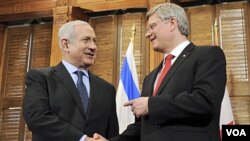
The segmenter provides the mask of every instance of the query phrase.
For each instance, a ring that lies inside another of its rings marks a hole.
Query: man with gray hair
[[[160,65],[147,75],[144,80],[142,90],[141,97],[124,103],[124,106],[131,106],[132,111],[136,117],[135,123],[129,125],[125,131],[120,135],[109,140],[112,141],[198,141],[220,141],[219,121],[221,104],[224,94],[226,79],[226,63],[224,54],[220,47],[210,46],[197,47],[188,40],[189,29],[188,22],[184,9],[177,5],[170,3],[164,3],[152,8],[147,14],[147,31],[145,36],[151,41],[153,50],[162,53],[164,58]],[[104,138],[95,133],[94,139],[99,140],[105,140]]]
[[[90,66],[94,64],[97,52],[97,41],[95,33],[92,27],[86,22],[78,20],[76,21],[71,21],[63,25],[62,26],[59,31],[59,44],[62,54],[62,61],[56,66],[40,69],[32,69],[27,73],[26,82],[26,93],[23,100],[23,115],[28,127],[32,133],[32,141],[86,141],[91,140],[92,135],[96,132],[107,138],[113,137],[118,134],[118,122],[116,112],[115,96],[116,92],[114,86],[97,76],[93,74],[89,71]]]

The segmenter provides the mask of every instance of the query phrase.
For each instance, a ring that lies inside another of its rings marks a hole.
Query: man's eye
[[[90,40],[88,39],[83,39],[84,42],[88,42]]]
[[[153,28],[157,26],[156,25],[158,24],[154,23],[150,26],[151,29],[155,29]]]

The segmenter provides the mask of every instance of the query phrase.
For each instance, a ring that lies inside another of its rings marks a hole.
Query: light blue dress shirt
[[[78,68],[76,67],[64,60],[62,60],[63,65],[64,65],[71,76],[76,86],[78,77],[74,72],[78,70]],[[85,75],[84,76],[86,77],[83,77],[83,83],[85,84],[88,94],[89,97],[90,95],[90,89],[89,78],[88,71],[86,70],[80,70],[83,71]],[[88,135],[83,135],[79,141],[85,141],[85,140],[87,136]]]

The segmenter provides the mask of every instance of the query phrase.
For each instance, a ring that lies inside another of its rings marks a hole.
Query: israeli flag
[[[123,104],[128,101],[139,97],[140,95],[138,79],[137,74],[136,67],[133,54],[133,45],[132,41],[130,41],[126,54],[122,68],[118,87],[116,97],[116,103],[117,113],[119,125],[119,133],[121,133],[125,130],[127,126],[135,121],[135,118],[131,110],[131,108],[130,106],[124,107]]]

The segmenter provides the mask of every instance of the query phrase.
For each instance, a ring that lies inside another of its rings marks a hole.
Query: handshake
[[[131,110],[137,118],[139,118],[148,114],[148,97],[140,97],[138,98],[133,100],[127,101],[129,102],[124,103],[124,106],[131,106]],[[101,135],[97,133],[95,133],[92,138],[90,137],[88,137],[84,140],[87,141],[109,141]]]
[[[84,140],[87,141],[109,141],[101,135],[97,133],[95,133],[92,138],[90,137],[88,137]]]

